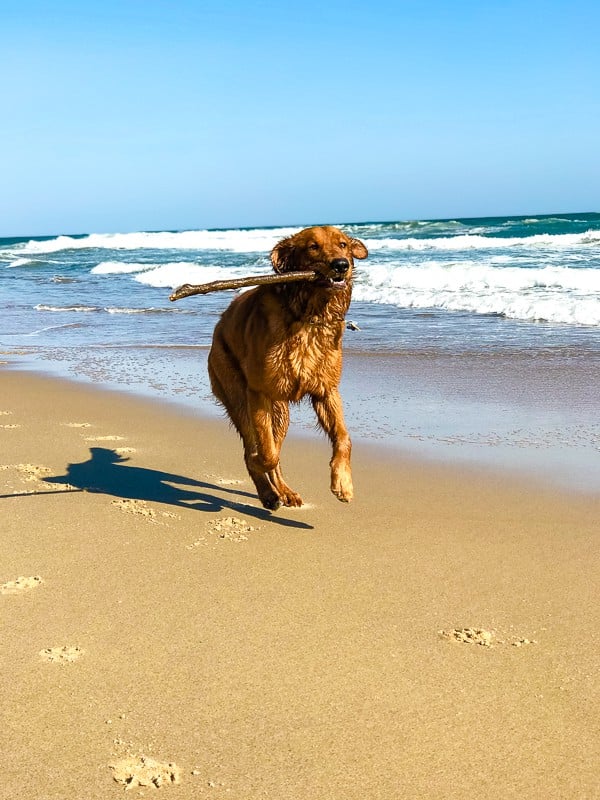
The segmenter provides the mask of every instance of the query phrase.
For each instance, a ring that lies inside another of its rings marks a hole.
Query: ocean
[[[430,457],[497,467],[505,464],[581,487],[600,489],[600,212],[551,215],[337,224],[369,247],[369,258],[356,264],[352,307],[348,316],[359,329],[346,332],[343,392],[349,426],[355,438]],[[169,302],[170,291],[179,285],[270,272],[269,251],[277,241],[300,227],[81,234],[0,239],[0,348],[12,368],[25,368],[162,398],[204,414],[221,413],[211,396],[206,374],[206,359],[215,322],[233,294],[224,292]],[[296,420],[297,432],[312,436],[313,420],[307,409],[298,410]]]

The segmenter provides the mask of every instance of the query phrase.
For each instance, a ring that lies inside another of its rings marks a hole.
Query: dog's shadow
[[[130,460],[120,455],[114,450],[93,446],[90,450],[90,458],[84,462],[68,464],[64,475],[42,478],[49,485],[66,484],[78,490],[105,494],[120,498],[147,501],[212,513],[227,509],[284,526],[306,529],[313,529],[311,525],[300,521],[273,515],[268,511],[234,499],[238,497],[255,498],[252,494],[239,490],[157,470],[126,464]],[[226,495],[233,495],[230,500]]]

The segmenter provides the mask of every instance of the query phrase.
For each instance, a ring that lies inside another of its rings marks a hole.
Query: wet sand
[[[429,798],[595,798],[600,765],[597,598],[600,564],[597,544],[600,497],[532,484],[518,476],[423,462],[357,442],[354,454],[355,502],[343,506],[328,492],[328,446],[321,439],[288,437],[283,452],[284,473],[305,499],[306,507],[269,514],[261,508],[243,468],[240,443],[224,421],[201,419],[172,406],[20,372],[0,372],[1,516],[2,723],[0,733],[3,791],[7,798],[107,798],[129,787],[129,795],[275,800]]]
[[[466,353],[362,352],[346,350],[341,388],[347,422],[356,443],[376,443],[378,447],[412,454],[416,458],[502,470],[571,490],[600,492],[600,360],[595,350],[563,351],[559,348],[554,350],[476,351]],[[189,412],[217,418],[221,416],[209,386],[206,363],[209,347],[112,346],[91,348],[79,347],[39,348],[8,355],[14,368],[42,371],[54,377],[74,379],[183,405]],[[308,402],[292,408],[292,432],[314,437],[314,413]]]

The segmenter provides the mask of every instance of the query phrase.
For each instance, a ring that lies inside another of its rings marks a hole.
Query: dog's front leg
[[[330,462],[331,472],[331,490],[341,502],[349,502],[353,497],[353,488],[350,461],[351,453],[351,440],[345,425],[341,398],[338,389],[334,389],[323,397],[312,396],[312,403],[321,426],[329,437],[333,448],[332,458]]]

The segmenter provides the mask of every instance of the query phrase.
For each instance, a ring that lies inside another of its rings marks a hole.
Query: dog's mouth
[[[325,288],[333,290],[337,290],[345,288],[347,285],[347,281],[345,276],[333,275],[334,276],[319,275],[315,281],[316,285]]]

